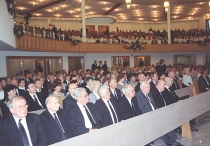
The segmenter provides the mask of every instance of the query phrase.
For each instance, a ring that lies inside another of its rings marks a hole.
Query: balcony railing
[[[16,47],[21,50],[45,52],[59,52],[80,53],[133,53],[135,49],[129,49],[128,46],[130,45],[124,46],[120,44],[113,44],[93,43],[78,43],[77,45],[73,45],[70,41],[64,41],[45,38],[42,38],[29,35],[25,35],[19,39],[17,37],[16,42]],[[196,43],[191,43],[193,44],[169,44],[171,45],[165,44],[150,44],[152,45],[145,44],[141,44],[142,48],[139,50],[135,50],[135,52],[139,53],[143,53],[170,52],[201,52],[210,51],[210,43],[207,43],[207,46],[201,46]]]

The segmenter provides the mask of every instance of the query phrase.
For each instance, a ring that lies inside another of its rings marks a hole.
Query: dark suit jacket
[[[139,108],[135,108],[135,113],[134,113],[132,108],[128,100],[125,96],[122,96],[122,97],[117,104],[119,112],[120,115],[122,120],[125,120],[136,116],[141,114],[141,110],[140,112]],[[135,105],[137,102],[136,98],[135,100],[133,99],[137,97],[135,97],[135,95],[132,99],[133,104]]]
[[[116,99],[112,92],[110,88],[109,87],[110,95],[111,99],[115,101],[119,101],[119,100],[121,97],[121,91],[119,89],[115,88],[115,89],[118,99]]]
[[[43,128],[47,136],[47,145],[49,145],[63,140],[62,137],[60,130],[56,122],[55,121],[54,117],[52,116],[48,110],[45,110],[40,116],[40,120]],[[60,109],[57,113],[59,119],[65,133],[66,138],[70,138],[70,130],[69,123],[66,112],[62,109]]]
[[[207,75],[206,79],[201,75],[198,79],[198,82],[199,92],[204,92],[209,91],[205,89],[208,88],[210,88],[209,84],[208,86],[206,80],[207,78],[208,81],[210,85],[210,79]]]
[[[29,93],[27,93],[25,98],[28,105],[28,111],[33,111],[40,110],[40,108],[39,110],[36,104],[32,97],[31,97]],[[40,93],[37,93],[37,96],[40,102],[44,108],[46,108],[45,103],[43,96],[42,97]]]
[[[108,67],[107,66],[106,64],[103,64],[102,67],[104,71],[105,72],[106,72]]]
[[[0,102],[0,109],[1,107],[2,116],[4,116],[10,113],[9,109],[6,105],[1,99]]]
[[[46,99],[49,95],[49,93],[48,89],[47,84],[43,84],[43,88],[41,88],[41,90],[43,94],[43,96],[45,99],[46,101]]]
[[[135,93],[137,93],[140,89],[140,84],[142,83],[138,83],[135,87]]]
[[[152,91],[152,89],[156,88],[156,86],[152,80],[150,83],[150,91]]]
[[[1,118],[0,119],[0,144],[3,146],[23,146],[23,145],[18,129],[17,125],[12,115],[13,114],[8,114],[8,115]],[[35,114],[29,113],[28,113],[26,117],[26,120],[28,128],[32,143],[35,146],[46,146],[47,138],[43,129],[40,122],[39,116]]]
[[[152,89],[151,92],[153,98],[156,106],[158,107],[156,108],[160,108],[166,106],[164,100],[163,93],[161,97],[161,95],[157,88],[156,87]]]
[[[68,95],[63,101],[63,109],[66,110],[67,114],[72,111],[70,109],[76,104],[76,100],[70,95]]]
[[[102,99],[98,99],[100,100],[97,100],[95,104],[96,110],[99,116],[99,121],[100,127],[103,127],[108,126],[112,124],[113,124],[113,122],[111,116],[107,107]],[[114,108],[118,118],[118,121],[121,121],[121,118],[118,111],[116,104],[116,102],[112,100],[110,100]]]
[[[22,89],[20,89],[18,88],[19,97],[20,96],[26,97],[26,95],[27,91]]]
[[[170,86],[170,90],[172,90],[172,91],[180,89],[179,87],[176,79],[174,79],[171,87]],[[176,84],[176,85],[175,86],[175,84]]]
[[[93,63],[91,67],[91,70],[94,71],[97,67],[97,65]]]
[[[140,89],[136,94],[135,97],[136,95],[138,105],[140,110],[143,112],[141,113],[146,113],[152,111],[152,108],[148,100],[144,94]],[[156,108],[157,108],[155,105],[155,103],[153,99],[153,97],[151,93],[148,94],[148,95],[155,109]]]
[[[162,93],[167,105],[174,104],[172,103],[178,102],[179,98],[172,90],[173,94],[171,92],[170,93],[166,87],[165,89]],[[173,95],[174,93],[174,97]]]
[[[104,68],[102,67],[104,66],[99,66],[97,67],[99,71]]]
[[[75,103],[74,107],[71,108],[71,112],[70,112],[68,117],[69,119],[71,130],[73,134],[73,136],[76,136],[90,132],[89,131],[89,129],[85,127],[85,121],[81,111],[78,105],[76,104]],[[98,121],[98,119],[99,119],[97,114],[95,110],[95,106],[91,103],[87,103],[87,106],[89,110],[90,111],[93,118],[96,123],[92,123],[92,129],[95,128],[100,128]]]

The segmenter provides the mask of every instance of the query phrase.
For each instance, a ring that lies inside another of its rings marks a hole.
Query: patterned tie
[[[154,111],[155,109],[155,107],[147,94],[145,95],[151,106]]]
[[[62,135],[62,139],[65,140],[66,138],[65,133],[60,122],[59,121],[57,115],[56,117],[56,113],[53,114],[54,116],[55,121],[59,128]]]
[[[25,130],[22,124],[21,125],[21,120],[23,119],[19,119],[18,128],[18,129],[20,133],[21,138],[23,142],[23,145],[26,146],[30,146],[28,138]]]
[[[118,121],[113,108],[112,107],[109,101],[107,101],[112,113],[114,119],[114,123],[117,123]]]
[[[42,105],[41,107],[35,95],[33,96],[34,98],[34,100],[37,106],[38,110],[43,108],[42,107]]]
[[[114,95],[117,100],[118,100],[118,96],[117,95],[116,90],[114,90]]]
[[[96,124],[95,120],[94,119],[89,111],[85,105],[84,107],[90,121],[92,125],[92,126]]]
[[[133,117],[137,115],[135,109],[133,102],[131,100],[131,105],[133,113]]]

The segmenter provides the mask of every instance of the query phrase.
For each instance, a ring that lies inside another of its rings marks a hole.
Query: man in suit
[[[18,95],[21,96],[26,97],[26,93],[25,84],[25,79],[21,78],[19,78],[18,81],[18,86],[19,84],[17,91]]]
[[[70,83],[70,75],[68,74],[66,74],[65,79],[63,82],[64,83],[67,85]]]
[[[40,116],[40,120],[43,128],[47,136],[47,145],[50,145],[54,143],[59,142],[66,139],[70,138],[70,128],[69,123],[66,112],[62,109],[59,109],[60,104],[59,106],[58,100],[57,98],[53,96],[49,96],[46,100],[46,102],[45,102],[47,110],[44,111]]]
[[[37,94],[36,91],[36,86],[35,88],[34,83],[30,83],[29,85],[28,83],[27,89],[28,93],[26,94],[26,98],[25,98],[27,102],[28,106],[28,111],[31,111],[40,110],[45,108],[44,99],[44,98]]]
[[[91,132],[99,128],[98,118],[96,113],[94,105],[92,103],[88,103],[88,95],[85,89],[80,87],[81,88],[77,88],[74,92],[73,95],[77,102],[76,103],[71,109],[71,111],[68,115],[69,121],[73,135],[74,136],[76,136],[90,132]]]
[[[179,98],[175,93],[174,91],[169,88],[172,86],[172,78],[168,77],[167,76],[164,80],[165,84],[165,88],[166,87],[162,93],[164,98],[165,98],[166,104],[168,105],[178,102]]]
[[[50,74],[49,78],[49,82],[47,84],[48,90],[49,92],[52,88],[52,85],[55,79],[55,76],[52,74]]]
[[[112,98],[114,101],[118,101],[121,97],[121,92],[118,88],[117,90],[117,80],[115,78],[111,78],[109,82],[109,88],[111,100]]]
[[[136,97],[133,95],[135,95],[135,91],[133,86],[130,84],[128,84],[126,85],[122,88],[123,95],[124,94],[117,104],[119,110],[119,114],[120,114],[122,120],[125,120],[136,116],[141,114],[141,112],[138,107],[136,110],[134,106],[137,102]]]
[[[156,85],[151,91],[152,96],[154,100],[156,107],[159,108],[166,106],[166,102],[163,96],[162,92],[164,91],[165,87],[165,82],[162,80],[158,80],[157,82],[156,80]]]
[[[158,75],[155,73],[151,73],[150,76],[151,80],[150,85],[150,90],[154,89],[156,87],[156,83],[158,79]]]
[[[168,73],[168,77],[172,78],[172,80],[173,82],[171,87],[169,88],[174,91],[175,90],[176,90],[180,89],[177,82],[175,74],[173,71],[171,71]]]
[[[210,79],[208,75],[208,71],[207,70],[203,70],[202,73],[202,75],[198,78],[198,82],[199,92],[202,92],[200,93],[205,92],[210,90]]]
[[[107,61],[104,61],[104,65],[103,63],[102,68],[104,71],[105,72],[107,72],[107,67],[108,69],[107,65]]]
[[[135,96],[136,96],[139,109],[141,110],[143,114],[149,112],[153,111],[158,107],[155,104],[152,94],[150,92],[150,86],[149,82],[145,81],[141,83],[140,88],[141,90],[138,92],[137,92]],[[177,137],[175,132],[174,130],[161,137],[167,146],[183,146],[183,145],[177,142],[176,141]],[[151,144],[146,145],[148,146]]]
[[[91,67],[91,70],[94,71],[97,67],[97,61],[95,60]]]
[[[98,93],[101,98],[98,100],[97,100],[95,104],[96,110],[99,116],[99,121],[100,127],[103,127],[108,126],[112,124],[114,124],[120,121],[121,121],[120,114],[119,116],[118,110],[116,104],[116,103],[110,96],[109,87],[107,85],[103,85],[99,87],[98,92]]]
[[[67,96],[63,101],[63,107],[66,111],[67,113],[72,111],[70,110],[76,103],[76,101],[73,96],[74,89],[75,91],[78,87],[77,81],[74,80],[73,82],[72,80],[68,86],[68,89]]]
[[[159,64],[156,68],[156,70],[158,74],[159,77],[160,75],[160,73],[165,73],[166,69],[166,65],[164,64],[164,60],[162,59],[160,59]]]
[[[27,84],[32,83],[33,83],[33,79],[31,78],[30,77],[30,72],[27,71],[25,74],[26,82],[25,81],[27,87]]]
[[[36,87],[36,91],[38,95],[38,96],[42,97],[44,101],[45,101],[49,94],[48,90],[46,88],[42,88],[43,86],[42,81],[39,79],[35,79],[34,82],[34,86]]]
[[[31,145],[38,146],[46,146],[47,139],[40,122],[39,116],[35,114],[29,113],[28,114],[27,107],[28,107],[26,101],[23,97],[19,96],[17,96],[11,98],[8,103],[9,111],[10,109],[11,114],[9,114],[0,118],[0,141],[1,145],[8,146],[33,146]]]
[[[99,66],[97,67],[99,71],[104,68],[102,66],[102,61],[99,61]]]
[[[141,74],[138,74],[138,78],[139,82],[135,87],[135,92],[137,93],[140,89],[141,82],[145,81],[145,75],[143,73],[139,73]]]

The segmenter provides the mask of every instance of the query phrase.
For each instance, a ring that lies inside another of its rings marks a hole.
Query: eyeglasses
[[[15,108],[19,110],[23,108],[27,108],[29,106],[27,104],[25,105],[14,107],[12,108]]]

